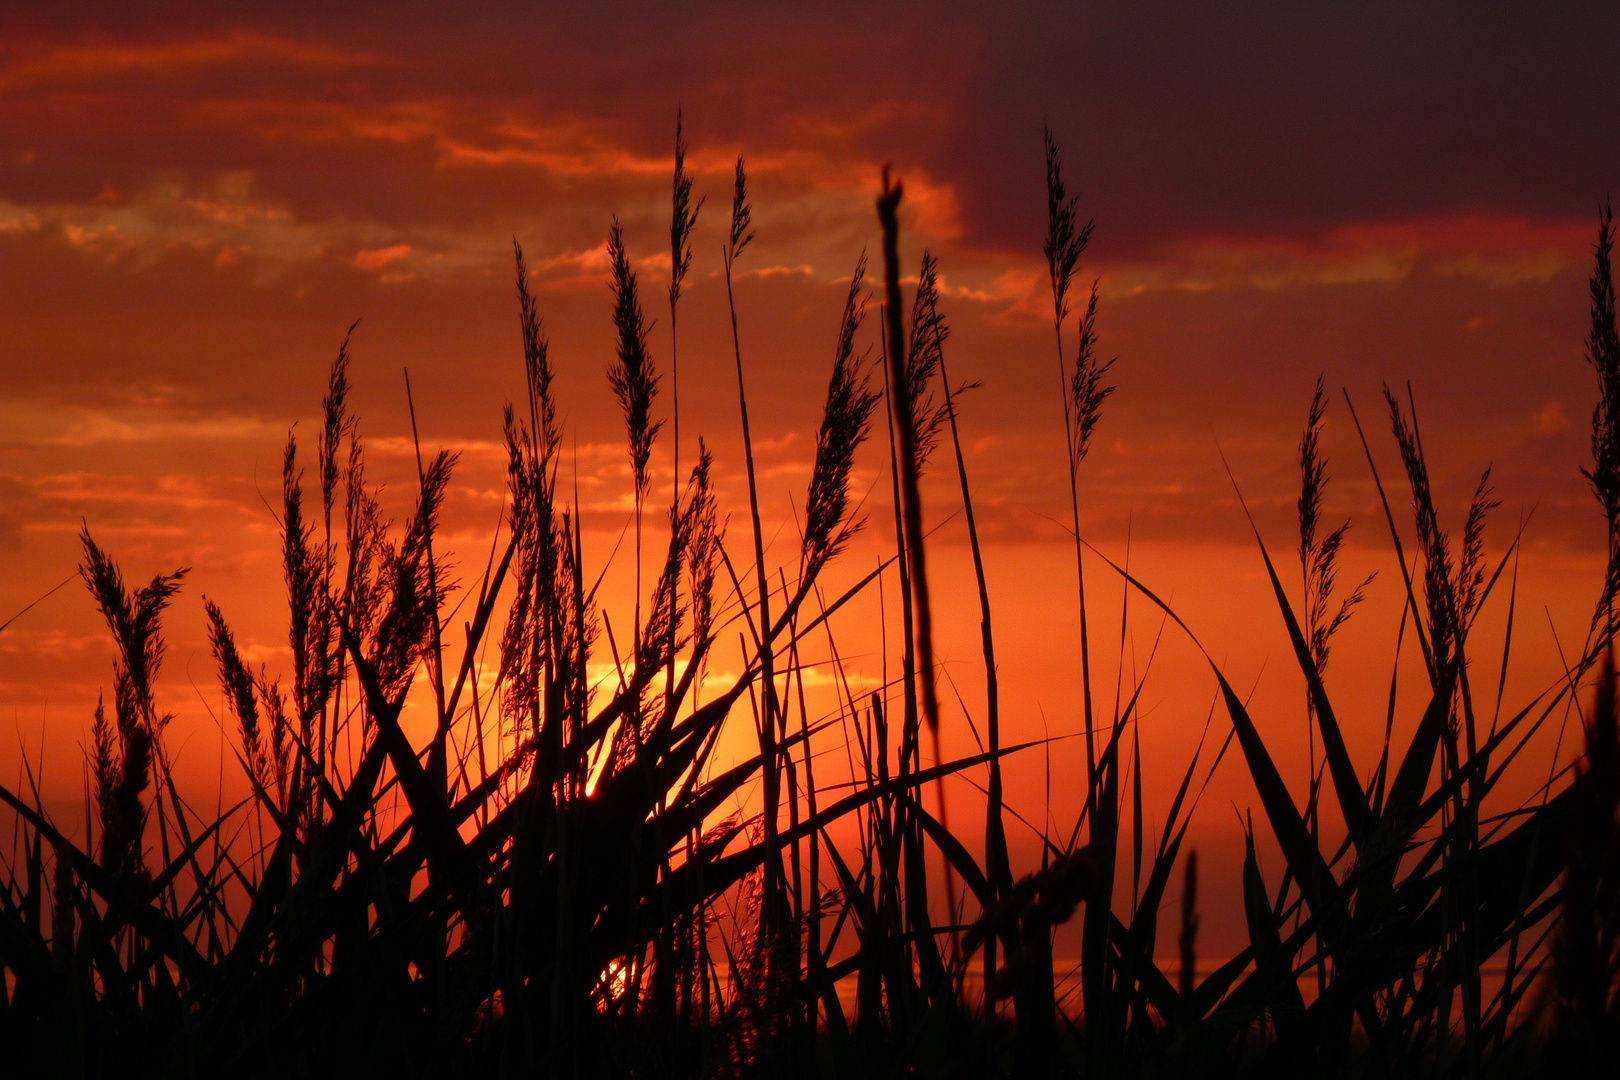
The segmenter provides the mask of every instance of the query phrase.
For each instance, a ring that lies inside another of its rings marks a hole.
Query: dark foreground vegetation
[[[668,305],[672,342],[667,385],[649,355],[647,315],[616,221],[610,235],[617,354],[608,374],[623,409],[634,493],[635,610],[603,611],[583,545],[541,316],[515,252],[527,399],[505,413],[509,507],[482,574],[457,583],[435,559],[436,528],[454,456],[420,457],[416,510],[397,528],[384,521],[349,396],[346,348],[332,367],[311,467],[288,438],[281,517],[292,669],[250,669],[220,608],[205,610],[248,800],[210,808],[174,784],[157,693],[164,614],[184,571],[133,588],[86,530],[82,573],[115,643],[113,695],[94,709],[83,821],[53,822],[32,773],[0,794],[15,825],[0,898],[0,1068],[15,1076],[1056,1076],[1573,1075],[1616,1060],[1620,940],[1620,739],[1609,650],[1620,574],[1620,364],[1605,212],[1592,280],[1590,358],[1600,380],[1588,477],[1609,527],[1609,570],[1580,651],[1538,697],[1516,705],[1471,680],[1470,655],[1508,662],[1512,639],[1478,644],[1469,633],[1484,605],[1514,606],[1518,541],[1487,563],[1488,470],[1457,535],[1437,513],[1412,400],[1386,391],[1384,409],[1402,470],[1386,487],[1361,424],[1406,600],[1400,646],[1422,654],[1428,704],[1417,717],[1397,716],[1394,684],[1379,759],[1352,761],[1321,673],[1361,593],[1335,584],[1343,529],[1320,519],[1327,469],[1318,444],[1330,399],[1319,382],[1301,444],[1298,568],[1265,564],[1307,693],[1298,721],[1311,729],[1313,773],[1290,793],[1238,694],[1211,662],[1219,703],[1154,837],[1146,830],[1133,688],[1093,672],[1085,569],[1126,574],[1079,539],[1086,453],[1112,387],[1096,352],[1097,292],[1075,286],[1088,238],[1048,137],[1048,260],[1073,509],[1085,774],[1084,812],[1044,840],[1039,865],[1011,864],[1002,791],[1002,739],[992,623],[933,260],[926,253],[909,303],[900,290],[899,185],[884,181],[878,358],[855,347],[868,306],[864,255],[852,273],[793,559],[766,564],[740,344],[735,356],[750,504],[728,536],[713,488],[709,448],[682,462],[674,330],[698,211],[677,134]],[[978,573],[986,699],[968,705],[982,753],[941,764],[920,474],[932,466],[954,475]],[[1197,965],[1197,857],[1182,842],[1204,783],[1228,756],[1254,780],[1242,884],[1249,945],[1216,970]],[[891,686],[810,716],[803,657],[837,655],[837,611],[885,580],[901,597],[903,655]],[[862,446],[888,459],[897,546],[881,569],[835,592],[822,574],[853,534],[850,474]],[[1527,802],[1506,805],[1497,784],[1535,736],[1574,717],[1586,740],[1581,763],[1547,776]],[[739,159],[723,265],[727,287],[752,238],[744,165]],[[677,483],[655,493],[649,467],[668,385]],[[1078,991],[1059,995],[1053,928],[1074,922],[1082,948]],[[942,777],[982,788],[986,817],[946,822]],[[418,747],[399,722],[407,693],[429,700],[436,727]],[[714,758],[723,727],[749,730],[758,750],[736,762]],[[704,661],[741,640],[741,674],[717,687]],[[1128,573],[1131,601],[1192,632]],[[1255,845],[1282,851],[1281,879],[1262,875]],[[1161,914],[1181,926],[1176,941],[1159,941]]]

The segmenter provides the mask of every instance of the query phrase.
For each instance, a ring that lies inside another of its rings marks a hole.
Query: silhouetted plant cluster
[[[1609,527],[1609,572],[1583,647],[1545,690],[1515,710],[1473,680],[1472,628],[1511,566],[1503,670],[1510,659],[1519,537],[1491,564],[1484,536],[1493,501],[1486,468],[1454,542],[1432,487],[1412,395],[1384,394],[1414,524],[1403,532],[1352,406],[1400,570],[1403,606],[1394,662],[1411,636],[1423,659],[1425,707],[1401,729],[1394,674],[1377,762],[1353,760],[1325,680],[1331,644],[1372,584],[1336,591],[1348,521],[1325,531],[1327,388],[1317,380],[1299,449],[1299,591],[1285,586],[1256,527],[1256,541],[1304,689],[1311,766],[1300,807],[1243,697],[1210,659],[1217,697],[1155,834],[1144,801],[1139,705],[1148,674],[1115,673],[1112,706],[1096,696],[1085,572],[1103,569],[1209,656],[1166,602],[1082,537],[1083,469],[1114,385],[1099,352],[1099,288],[1071,311],[1073,283],[1093,231],[1065,187],[1056,139],[1045,135],[1049,269],[1080,617],[1073,733],[1084,740],[1083,807],[1071,823],[1038,829],[1039,862],[1013,870],[1002,764],[1034,746],[1003,741],[992,608],[962,437],[938,260],[924,252],[909,306],[900,283],[900,184],[883,175],[880,363],[858,345],[869,298],[860,254],[840,317],[796,553],[768,565],[733,274],[754,233],[745,164],[738,158],[723,252],[749,499],[745,542],[732,547],[707,441],[681,471],[676,319],[700,208],[678,119],[672,191],[669,361],[673,478],[650,589],[643,587],[643,518],[663,424],[652,332],[619,220],[607,236],[616,349],[607,380],[623,412],[633,498],[635,598],[626,636],[589,573],[577,492],[563,483],[563,432],[550,347],[521,247],[513,251],[526,400],[504,410],[507,510],[483,571],[460,583],[435,545],[456,456],[417,454],[416,507],[398,527],[385,519],[349,394],[347,337],[330,371],[310,491],[289,433],[279,514],[291,671],[250,667],[222,607],[206,601],[207,635],[249,798],[208,811],[175,785],[155,690],[164,653],[162,618],[186,571],[133,590],[86,529],[81,573],[114,639],[112,715],[98,702],[90,730],[83,834],[47,814],[33,773],[26,791],[0,787],[16,838],[0,891],[0,1052],[9,1066],[36,1075],[1054,1076],[1567,1075],[1612,1064],[1620,1039],[1620,744],[1611,651],[1620,511],[1620,366],[1606,208],[1600,218],[1588,353],[1600,382],[1589,479]],[[961,704],[978,753],[941,761],[923,471],[948,436],[975,574],[984,662],[984,710]],[[1206,967],[1199,960],[1198,859],[1183,843],[1205,785],[1234,749],[1259,799],[1242,817],[1245,948]],[[875,570],[833,593],[827,571],[860,526],[853,476],[874,428],[887,439],[896,546]],[[870,693],[852,687],[835,631],[842,607],[887,581],[898,585],[900,670]],[[1580,759],[1510,806],[1500,779],[1536,736],[1568,717],[1602,661]],[[950,827],[945,779],[985,790],[982,842]],[[837,711],[813,715],[805,686],[811,655],[832,657]],[[1181,867],[1175,967],[1161,966],[1160,919]],[[1079,970],[1059,972],[1053,934],[1078,919]],[[742,669],[710,685],[710,659],[735,635]],[[727,725],[749,728],[748,752],[726,761],[716,752]],[[400,720],[414,693],[432,722],[414,742]],[[1281,851],[1281,877],[1261,872],[1263,845]]]

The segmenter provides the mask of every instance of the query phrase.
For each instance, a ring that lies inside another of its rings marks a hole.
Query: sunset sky
[[[1222,452],[1274,553],[1292,571],[1299,429],[1318,372],[1337,395],[1329,415],[1330,517],[1354,519],[1345,577],[1381,570],[1331,669],[1360,763],[1372,767],[1393,656],[1399,572],[1340,387],[1354,399],[1406,529],[1381,386],[1411,383],[1446,524],[1455,529],[1487,464],[1500,500],[1486,546],[1498,558],[1528,514],[1510,702],[1556,679],[1554,633],[1579,642],[1598,582],[1603,526],[1582,479],[1595,385],[1582,353],[1596,208],[1620,181],[1619,12],[1599,5],[1159,5],[924,5],[592,5],[590,16],[520,4],[262,5],[215,3],[0,13],[0,609],[0,622],[75,572],[81,523],[138,579],[188,565],[159,704],[175,713],[182,767],[206,789],[219,765],[218,694],[203,632],[201,596],[221,602],[257,664],[287,662],[275,516],[287,429],[312,433],[328,366],[350,323],[361,426],[401,516],[415,478],[402,369],[409,369],[423,446],[463,452],[447,513],[448,545],[469,580],[482,565],[503,504],[500,409],[522,391],[511,244],[520,240],[536,277],[597,568],[620,533],[629,501],[621,422],[603,375],[613,352],[604,240],[616,212],[643,285],[657,363],[668,364],[669,201],[676,108],[682,109],[702,212],[680,330],[683,459],[702,433],[715,452],[737,552],[745,548],[746,500],[720,251],[735,156],[747,155],[758,237],[738,265],[739,322],[773,563],[789,564],[844,292],[862,247],[879,253],[873,199],[884,162],[905,181],[901,245],[908,274],[928,248],[941,262],[951,378],[983,384],[962,399],[963,431],[987,553],[1012,738],[1075,730],[1076,618],[1060,400],[1044,260],[1043,124],[1061,143],[1069,188],[1098,227],[1080,275],[1101,280],[1100,343],[1117,383],[1082,478],[1082,532],[1163,592],[1255,706],[1303,790],[1302,692]],[[86,592],[74,582],[0,633],[0,763],[5,783],[41,751],[67,816],[79,800],[79,755],[112,652]],[[1142,722],[1154,793],[1173,787],[1209,707],[1211,684],[1185,640],[1167,638]],[[941,656],[969,711],[981,709],[976,604],[959,517],[935,533]],[[869,444],[856,474],[870,524],[833,577],[851,582],[892,543],[885,443]],[[1252,790],[1234,757],[1212,784],[1200,822],[1207,845],[1229,845]],[[1121,591],[1095,562],[1102,681],[1114,686]],[[877,678],[876,596],[844,632],[857,669]],[[1073,743],[1053,749],[1053,815],[1066,831],[1075,809]],[[931,526],[958,509],[954,475],[942,454],[923,493]],[[1147,659],[1159,621],[1133,607],[1125,679]],[[1039,821],[1044,769],[1032,755],[1013,798]],[[954,691],[945,693],[947,750],[972,748]],[[1479,632],[1500,642],[1501,600]],[[667,434],[654,463],[669,490]]]

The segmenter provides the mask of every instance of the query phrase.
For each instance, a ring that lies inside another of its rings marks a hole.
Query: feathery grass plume
[[[564,697],[563,717],[576,716],[574,705],[582,702],[574,676],[583,659],[579,651],[588,638],[589,611],[575,612],[573,525],[566,510],[559,517],[553,503],[554,474],[528,431],[517,421],[510,407],[505,412],[505,438],[508,454],[509,519],[513,528],[516,559],[514,595],[500,643],[500,712],[507,723],[538,733],[544,717],[547,672]]]
[[[517,728],[538,732],[541,719],[541,682],[550,637],[544,632],[540,575],[541,545],[536,503],[539,499],[537,469],[528,453],[529,437],[517,422],[510,405],[505,411],[504,431],[508,454],[509,519],[517,540],[519,569],[515,576],[515,590],[500,646],[501,709],[506,720]]]
[[[327,649],[322,640],[322,608],[327,601],[324,550],[316,548],[312,526],[304,517],[302,473],[298,466],[295,430],[289,430],[283,460],[283,507],[282,526],[283,570],[289,605],[289,641],[294,661],[292,704],[296,727],[295,743],[317,753],[316,727],[324,700],[321,687],[323,671],[327,669]],[[308,817],[313,798],[305,795],[315,790],[295,752],[293,760],[291,791],[287,808],[300,822]]]
[[[114,665],[118,683],[129,685],[138,714],[132,717],[156,731],[164,721],[155,712],[152,688],[167,648],[161,634],[161,614],[177,592],[189,569],[181,568],[169,575],[158,575],[146,586],[131,593],[125,588],[119,568],[93,540],[86,527],[80,532],[85,559],[79,571],[112,633],[120,654]]]
[[[932,646],[932,625],[918,477],[916,432],[913,426],[913,403],[908,399],[911,386],[904,349],[899,278],[898,229],[897,209],[904,191],[900,181],[892,182],[885,166],[877,208],[883,234],[889,375],[892,392],[891,406],[897,434],[904,541],[914,603],[917,673],[920,685],[922,713],[931,732],[937,734],[939,720]]]
[[[316,543],[313,525],[306,520],[303,504],[302,473],[297,462],[296,433],[289,431],[283,466],[283,568],[290,610],[289,639],[294,661],[293,701],[301,739],[313,748],[312,731],[331,692],[332,655],[334,648],[334,625],[327,608],[325,551]]]
[[[734,982],[732,998],[725,1006],[715,1030],[716,1052],[715,1075],[730,1080],[757,1075],[761,1055],[768,1052],[778,1021],[774,989],[769,964],[770,943],[754,933],[738,933],[735,954],[730,958]],[[748,912],[760,918],[764,909],[764,875],[756,871],[745,878],[740,887],[737,905],[739,922]]]
[[[602,625],[590,593],[585,589],[579,508],[577,504],[572,510],[564,510],[560,516],[557,532],[561,556],[557,568],[557,593],[560,603],[561,634],[559,667],[563,677],[563,695],[564,715],[583,725],[596,690],[588,681],[587,666],[591,650],[600,635]],[[579,780],[582,791],[584,781],[582,775]]]
[[[857,449],[866,438],[879,395],[870,388],[862,370],[863,360],[854,356],[854,339],[865,314],[867,298],[864,292],[865,252],[857,261],[846,298],[821,426],[818,432],[815,462],[806,501],[804,552],[806,578],[812,580],[857,530],[860,523],[844,523],[849,501],[849,482]]]
[[[542,436],[538,442],[507,407],[504,426],[508,457],[509,518],[513,531],[516,556],[515,591],[500,642],[500,714],[512,730],[540,734],[544,722],[555,719],[557,739],[566,743],[565,724],[582,719],[591,695],[583,674],[593,626],[588,603],[577,585],[573,519],[565,509],[559,516],[554,503],[556,433]],[[531,379],[531,408],[543,431],[556,411],[550,392],[550,371],[546,365],[544,379]],[[547,685],[561,696],[547,701]],[[561,715],[551,718],[550,709],[559,703]],[[541,365],[530,365],[531,374]]]
[[[556,417],[556,406],[552,388],[554,372],[549,356],[549,345],[534,297],[529,287],[525,260],[521,245],[513,238],[516,286],[519,302],[520,328],[524,352],[525,383],[530,405],[530,427],[542,458],[548,461],[560,443],[561,434]]]
[[[661,722],[673,722],[674,716],[644,714],[641,695],[649,687],[656,672],[666,669],[683,642],[678,635],[686,613],[679,604],[676,586],[689,559],[692,543],[704,520],[713,521],[715,511],[709,472],[713,461],[706,452],[691,472],[684,500],[668,509],[670,536],[665,560],[653,594],[653,601],[635,657],[629,685],[635,704],[628,712],[615,740],[614,763],[615,772],[632,762],[646,731]],[[665,693],[665,708],[673,707],[673,700]]]
[[[1300,537],[1299,554],[1302,567],[1308,575],[1316,545],[1315,538],[1320,521],[1322,498],[1327,479],[1327,462],[1320,449],[1320,436],[1325,423],[1326,407],[1324,376],[1319,374],[1308,411],[1307,422],[1300,442],[1299,453],[1301,476],[1301,492],[1297,502]]]
[[[669,509],[670,538],[660,590],[672,597],[677,595],[669,583],[678,579],[692,558],[694,544],[701,533],[707,533],[703,542],[712,549],[715,543],[716,504],[711,475],[713,460],[705,445],[696,464],[692,468],[683,500]],[[679,605],[672,605],[656,618],[667,634],[671,634],[683,618]],[[714,571],[712,567],[706,572],[711,581]],[[712,560],[712,553],[705,556]]]
[[[387,536],[388,526],[375,493],[367,488],[364,445],[351,422],[348,458],[343,477],[345,491],[344,510],[345,543],[347,563],[342,595],[343,615],[347,624],[363,642],[371,639],[387,592],[381,570],[391,559],[391,547]]]
[[[1607,649],[1594,707],[1585,724],[1585,754],[1578,762],[1571,794],[1576,804],[1566,842],[1566,860],[1560,921],[1553,951],[1552,1020],[1542,1074],[1549,1077],[1596,1076],[1610,1072],[1620,1051],[1620,964],[1620,821],[1620,734],[1613,646]]]
[[[392,698],[408,685],[414,666],[428,647],[433,623],[433,599],[442,604],[454,588],[442,559],[436,565],[427,557],[431,538],[437,529],[445,492],[457,455],[442,450],[424,470],[418,505],[389,572],[391,587],[389,605],[378,626],[372,662],[380,686]]]
[[[699,463],[694,469],[696,484],[693,496],[692,530],[688,548],[688,574],[693,624],[693,642],[696,647],[705,651],[712,638],[714,589],[720,551],[724,535],[724,523],[718,520],[718,507],[712,481],[713,456],[700,436],[699,443]]]
[[[119,770],[119,757],[114,726],[108,721],[103,694],[99,694],[92,721],[90,762],[98,823],[104,838],[110,823],[117,819],[117,807],[114,796],[118,786]],[[103,844],[103,865],[107,862],[105,838]]]
[[[350,339],[360,320],[356,320],[347,330],[337,355],[329,371],[328,388],[322,403],[322,426],[317,448],[317,463],[321,488],[322,538],[319,553],[320,602],[313,613],[310,636],[317,645],[310,681],[316,692],[316,715],[310,723],[316,734],[314,750],[317,761],[324,770],[336,719],[328,716],[327,707],[339,679],[338,613],[331,598],[336,547],[331,526],[340,475],[340,456],[343,439],[347,436],[353,442],[355,421],[348,412],[348,399],[351,388],[347,374]]]
[[[329,374],[328,392],[323,400],[323,422],[318,452],[323,508],[327,535],[330,536],[331,517],[336,495],[339,476],[339,456],[342,439],[351,432],[352,420],[347,413],[347,400],[351,389],[347,374],[350,340],[358,324],[358,320],[348,328]]]
[[[1067,296],[1078,262],[1088,244],[1095,225],[1094,221],[1088,221],[1083,226],[1078,223],[1078,196],[1069,196],[1062,178],[1060,151],[1051,130],[1048,126],[1044,133],[1048,205],[1048,231],[1043,250],[1049,266],[1049,277],[1053,296],[1055,324],[1060,328],[1068,316]]]
[[[1485,581],[1485,568],[1483,545],[1484,524],[1489,511],[1500,506],[1500,501],[1492,497],[1493,489],[1490,484],[1491,468],[1487,467],[1482,474],[1465,519],[1462,548],[1458,566],[1457,594],[1460,618],[1464,627],[1469,623],[1483,597]]]
[[[1096,319],[1098,300],[1098,284],[1093,282],[1086,309],[1080,321],[1075,366],[1070,379],[1069,398],[1073,419],[1074,433],[1072,455],[1076,472],[1088,455],[1093,434],[1101,416],[1101,406],[1117,387],[1102,383],[1115,361],[1099,362],[1096,356]]]
[[[724,250],[725,265],[729,268],[748,245],[754,236],[751,215],[751,205],[748,198],[744,158],[739,154],[735,165],[733,203],[728,237]]]
[[[517,547],[516,591],[501,642],[502,717],[519,730],[540,731],[547,663],[561,665],[558,639],[570,629],[561,625],[559,599],[570,592],[558,583],[559,552],[568,550],[568,541],[558,535],[554,501],[554,462],[560,439],[553,388],[554,373],[536,301],[531,291],[521,246],[513,239],[528,411],[528,427],[519,424],[511,407],[506,408],[504,428],[509,460],[508,485],[511,501],[509,513]]]
[[[1301,491],[1297,503],[1300,532],[1299,554],[1305,589],[1306,636],[1312,658],[1320,674],[1326,671],[1332,638],[1365,599],[1365,591],[1376,576],[1376,571],[1370,574],[1333,611],[1332,602],[1336,583],[1337,559],[1351,523],[1347,519],[1325,537],[1318,539],[1323,496],[1328,479],[1327,460],[1319,446],[1327,409],[1324,378],[1318,375],[1300,447]],[[1307,694],[1307,709],[1315,706]]]
[[[919,477],[937,445],[946,418],[947,408],[945,401],[935,401],[932,386],[941,366],[944,342],[951,330],[938,306],[937,260],[925,250],[913,303],[905,366],[906,398],[911,404],[915,467]]]
[[[144,726],[137,725],[120,732],[121,756],[111,785],[100,797],[103,809],[101,866],[117,877],[127,880],[138,880],[145,875],[142,840],[146,818],[146,810],[141,796],[150,783],[152,768],[152,736]]]
[[[86,527],[80,534],[85,557],[80,572],[111,631],[118,652],[114,662],[115,686],[116,744],[99,705],[93,737],[96,747],[97,797],[102,819],[102,866],[119,877],[138,880],[145,876],[141,845],[146,813],[141,796],[151,781],[153,743],[169,718],[156,713],[152,690],[165,650],[160,616],[178,590],[187,570],[155,576],[150,584],[133,592],[126,589],[119,568],[93,540]]]
[[[616,363],[609,368],[608,378],[624,414],[633,476],[638,498],[644,497],[648,486],[648,464],[653,443],[663,423],[651,420],[651,407],[657,392],[659,379],[648,351],[648,331],[637,292],[637,277],[630,265],[624,245],[621,226],[615,215],[609,232],[608,253],[612,265],[613,319],[618,334]]]
[[[1597,374],[1599,399],[1594,408],[1592,426],[1592,466],[1581,469],[1601,507],[1607,524],[1610,561],[1620,555],[1620,336],[1616,324],[1616,303],[1611,263],[1615,232],[1610,204],[1606,201],[1599,211],[1598,239],[1594,247],[1594,267],[1589,283],[1591,327],[1586,346],[1586,358]]]
[[[672,193],[671,243],[671,279],[669,289],[669,297],[672,313],[680,297],[684,279],[690,268],[692,257],[692,235],[705,198],[701,196],[696,204],[692,203],[693,177],[686,171],[685,162],[687,147],[682,134],[682,113],[678,108]]]
[[[292,773],[294,748],[289,736],[291,728],[286,699],[279,680],[270,680],[261,664],[260,673],[254,678],[254,685],[268,722],[269,730],[268,770],[275,783],[277,796],[277,806],[284,811],[288,808],[289,783]]]
[[[220,685],[232,711],[237,718],[244,759],[251,779],[262,790],[268,783],[268,769],[260,728],[259,712],[253,679],[241,657],[230,629],[217,605],[205,597],[204,606],[209,625],[209,638],[211,650],[219,669]]]
[[[1459,606],[1453,579],[1453,566],[1448,537],[1439,525],[1425,460],[1415,425],[1409,425],[1398,400],[1386,384],[1384,395],[1390,411],[1391,422],[1411,491],[1419,545],[1424,560],[1424,592],[1430,645],[1437,679],[1447,671],[1455,660],[1461,626]]]
[[[554,369],[521,249],[513,240],[529,409],[528,429],[517,423],[510,407],[506,411],[505,429],[509,460],[508,485],[512,501],[510,516],[518,547],[517,591],[502,640],[502,679],[512,692],[502,696],[501,711],[509,722],[525,718],[531,730],[540,731],[542,689],[548,663],[561,701],[558,736],[569,717],[582,720],[592,694],[585,678],[585,664],[595,624],[578,575],[573,519],[565,509],[559,516],[556,504],[556,463],[561,434],[554,391]],[[639,599],[640,548],[639,539],[640,495],[638,491],[637,590]]]

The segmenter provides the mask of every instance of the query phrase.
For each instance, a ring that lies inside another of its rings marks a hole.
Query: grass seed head
[[[739,154],[735,166],[733,202],[727,243],[725,249],[725,264],[729,268],[753,238],[753,231],[744,160]]]
[[[323,401],[323,420],[318,458],[324,514],[328,530],[335,501],[339,475],[339,455],[342,438],[350,432],[352,421],[348,414],[347,401],[351,386],[346,373],[349,362],[349,342],[358,321],[347,332],[329,374],[328,390]]]
[[[1592,466],[1583,470],[1608,522],[1611,559],[1617,550],[1617,530],[1620,526],[1620,336],[1616,324],[1616,303],[1612,275],[1612,253],[1615,233],[1610,205],[1606,201],[1599,211],[1598,237],[1594,247],[1594,266],[1589,285],[1591,327],[1586,346],[1586,358],[1597,374],[1599,399],[1594,409],[1592,427]]]
[[[205,598],[204,604],[209,626],[209,638],[211,650],[219,669],[220,686],[237,721],[244,757],[251,780],[261,789],[267,784],[266,760],[260,728],[260,719],[253,678],[242,659],[230,629],[217,605]]]
[[[1091,288],[1086,310],[1081,320],[1075,367],[1070,380],[1070,411],[1074,425],[1074,469],[1078,469],[1088,455],[1095,429],[1100,421],[1102,405],[1114,392],[1117,387],[1103,383],[1115,361],[1099,362],[1096,353],[1096,321],[1098,298],[1098,286],[1095,281]]]
[[[652,446],[663,421],[653,422],[650,410],[657,393],[659,379],[648,349],[648,329],[637,292],[637,278],[629,263],[619,222],[616,216],[609,231],[608,252],[612,265],[613,317],[618,334],[616,362],[609,368],[609,380],[624,414],[633,478],[638,499],[645,496],[649,485],[648,468]]]
[[[687,147],[682,134],[682,115],[678,108],[677,117],[674,172],[672,186],[671,250],[671,278],[669,288],[669,300],[672,308],[678,303],[684,280],[692,262],[692,236],[703,201],[701,197],[695,206],[692,202],[693,177],[686,171],[685,162]]]
[[[1350,526],[1348,519],[1323,538],[1318,538],[1323,500],[1328,479],[1327,460],[1320,447],[1321,434],[1325,425],[1326,401],[1324,380],[1319,374],[1308,411],[1307,422],[1300,444],[1301,491],[1297,503],[1300,539],[1299,554],[1305,581],[1306,635],[1312,659],[1320,674],[1326,670],[1332,638],[1364,600],[1366,590],[1376,576],[1376,572],[1370,574],[1332,611],[1332,600],[1336,584],[1337,560]]]
[[[864,288],[866,257],[863,251],[857,263],[846,298],[822,421],[818,432],[815,461],[806,502],[805,551],[806,573],[813,575],[847,543],[857,527],[845,522],[849,503],[849,487],[856,451],[869,433],[870,421],[880,397],[868,384],[862,361],[854,355],[854,339],[867,309]]]
[[[524,256],[520,244],[514,239],[515,276],[519,305],[521,335],[524,351],[525,381],[531,414],[530,425],[541,458],[548,461],[555,452],[560,441],[553,390],[554,371],[549,356],[549,345],[533,294],[530,289]]]
[[[1068,314],[1067,295],[1080,258],[1088,245],[1095,223],[1078,224],[1078,196],[1068,196],[1062,176],[1060,151],[1049,126],[1044,134],[1048,204],[1048,230],[1043,250],[1049,266],[1049,277],[1053,295],[1055,322],[1061,327]]]
[[[911,409],[915,466],[919,477],[937,445],[947,416],[947,406],[943,399],[936,401],[932,386],[942,367],[943,345],[951,330],[939,308],[939,291],[936,258],[924,251],[911,317],[905,369],[908,401]]]

